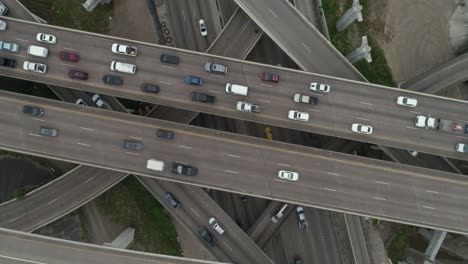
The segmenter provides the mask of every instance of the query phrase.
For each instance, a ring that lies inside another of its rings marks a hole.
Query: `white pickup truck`
[[[149,169],[157,171],[163,171],[164,167],[164,162],[159,160],[153,159],[148,159],[147,162],[147,169]]]
[[[306,95],[297,93],[296,92],[293,96],[293,101],[297,103],[311,104],[315,104],[316,105],[318,101],[318,98],[313,96]]]
[[[261,106],[253,104],[249,102],[242,101],[238,101],[236,107],[237,110],[243,112],[252,112],[257,113],[261,112]]]

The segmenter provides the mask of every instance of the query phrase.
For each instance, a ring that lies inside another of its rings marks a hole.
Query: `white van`
[[[159,160],[154,159],[151,159],[147,160],[147,169],[149,169],[157,171],[163,171],[164,167],[164,162]]]
[[[136,66],[132,64],[120,62],[114,61],[113,62],[112,60],[110,69],[113,71],[123,72],[124,73],[135,74],[136,70]]]
[[[234,84],[228,83],[226,85],[226,89],[225,89],[227,93],[234,94],[238,95],[247,96],[248,91],[248,87],[246,86]]]
[[[48,56],[48,49],[43,47],[32,45],[31,44],[28,48],[28,49],[27,53],[34,56],[40,57],[44,57],[44,58]]]

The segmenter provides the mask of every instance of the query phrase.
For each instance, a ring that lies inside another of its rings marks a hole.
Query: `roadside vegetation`
[[[21,0],[22,3],[33,13],[41,18],[46,19],[49,24],[98,33],[103,33],[108,30],[110,18],[112,17],[112,4],[106,5],[98,5],[93,12],[86,11],[82,5],[85,0]]]
[[[369,0],[361,0],[360,3],[363,7],[362,14],[363,12],[364,22],[355,22],[342,32],[337,32],[336,27],[336,23],[347,9],[351,8],[352,0],[322,0],[324,10],[332,44],[345,56],[355,49],[359,47],[360,43],[353,45],[349,35],[350,29],[356,29],[362,37],[366,35],[371,49],[372,63],[367,63],[364,59],[354,64],[358,71],[362,74],[372,83],[395,87],[396,86],[382,49],[378,45],[372,35],[371,27],[371,23],[368,18],[369,16]],[[343,8],[340,7],[344,4]]]
[[[145,188],[134,176],[130,176],[106,192],[98,198],[99,209],[112,221],[120,224],[126,227],[132,227],[136,229],[134,242],[130,245],[129,249],[163,254],[177,256],[182,256],[182,252],[177,237],[177,233],[170,217],[163,207]]]
[[[409,238],[416,233],[416,227],[412,226],[404,226],[403,228],[398,231],[398,232],[391,241],[389,245],[387,250],[388,252],[388,257],[391,259],[392,263],[398,263],[398,261],[403,261],[406,253],[406,251],[409,245]]]

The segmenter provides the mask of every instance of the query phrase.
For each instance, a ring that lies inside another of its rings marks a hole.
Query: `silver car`
[[[213,73],[226,74],[227,72],[227,68],[225,65],[214,63],[207,62],[204,66],[206,71],[209,72]]]
[[[17,53],[19,50],[19,45],[15,43],[11,43],[2,41],[0,41],[0,49],[14,53]]]
[[[54,137],[58,136],[58,130],[53,128],[49,128],[47,127],[41,126],[39,130],[39,134],[45,136]]]

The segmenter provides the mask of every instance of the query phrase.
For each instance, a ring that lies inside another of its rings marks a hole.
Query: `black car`
[[[173,207],[176,208],[176,209],[181,207],[181,206],[180,202],[176,199],[172,193],[168,192],[167,192],[165,196],[166,201]]]
[[[0,57],[0,66],[8,67],[13,68],[16,66],[16,61],[13,59],[6,58]]]
[[[141,90],[145,92],[158,93],[160,89],[161,88],[157,85],[147,83],[143,83],[145,84],[142,84],[140,88],[141,88]]]
[[[42,135],[51,137],[55,137],[58,136],[58,131],[57,129],[45,127],[41,126],[39,130],[39,134]]]
[[[31,106],[23,106],[23,113],[28,114],[29,114],[36,117],[40,117],[44,115],[44,110],[42,108]]]
[[[198,172],[197,168],[191,166],[176,162],[173,162],[171,172],[176,174],[190,176],[196,176]]]
[[[102,81],[107,84],[116,85],[118,86],[123,84],[123,81],[121,77],[113,75],[104,75]]]
[[[165,138],[171,140],[175,138],[176,136],[176,134],[175,133],[171,131],[165,130],[160,129],[159,131],[158,129],[157,136],[161,138]]]
[[[122,146],[123,148],[127,149],[134,150],[138,151],[143,150],[144,146],[142,142],[138,141],[128,140],[124,140]]]
[[[88,78],[88,73],[83,71],[73,70],[69,70],[69,77],[73,79],[87,80]]]
[[[190,98],[192,101],[196,101],[206,103],[214,103],[215,101],[215,96],[212,96],[204,93],[198,92],[191,92],[190,94]]]
[[[176,55],[162,54],[160,57],[160,61],[164,63],[177,64],[179,64],[179,57],[175,56]]]
[[[202,227],[199,228],[198,232],[201,237],[212,246],[214,246],[216,242],[216,240],[213,236],[206,228],[202,226]]]

